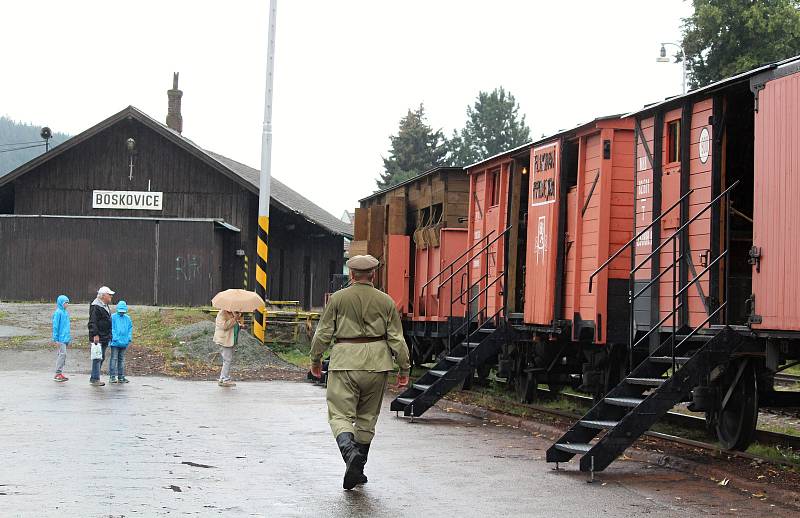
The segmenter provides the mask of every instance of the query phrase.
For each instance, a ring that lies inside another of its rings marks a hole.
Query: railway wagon
[[[554,391],[570,385],[600,396],[619,381],[625,367],[627,335],[627,249],[623,251],[597,281],[598,290],[589,290],[589,275],[631,239],[633,224],[633,119],[611,115],[524,145],[465,168],[470,187],[465,250],[439,270],[446,273],[443,280],[456,285],[455,297],[463,306],[463,314],[450,313],[447,341],[436,365],[392,403],[392,408],[408,415],[420,415],[441,396],[460,384],[470,384],[474,373],[484,379],[494,368],[523,401],[533,400],[538,384],[548,384]],[[446,284],[428,284],[442,298],[451,297]]]
[[[461,256],[461,262],[465,262],[468,185],[467,178],[462,168],[450,167],[438,167],[361,199],[355,211],[354,240],[351,244],[351,255],[369,253],[382,261],[382,266],[376,279],[376,287],[384,290],[393,298],[402,318],[406,340],[409,345],[413,364],[418,365],[432,360],[443,350],[452,330],[463,321],[464,305],[455,294],[462,287],[455,284],[462,279],[448,280],[443,269]]]
[[[619,380],[627,339],[627,252],[623,252],[599,278],[594,291],[589,291],[589,275],[629,240],[632,234],[633,187],[633,120],[610,115],[466,168],[470,179],[469,237],[475,249],[486,251],[472,260],[468,278],[473,285],[474,311],[483,310],[489,318],[498,312],[507,318],[513,331],[500,347],[497,365],[498,375],[511,381],[521,400],[529,401],[535,396],[537,384],[548,384],[555,391],[568,384],[594,394],[604,393]],[[485,285],[502,274],[503,278],[486,290]]]
[[[560,463],[580,454],[582,471],[602,470],[623,452],[635,439],[678,402],[689,402],[689,410],[706,413],[706,421],[726,449],[745,449],[751,442],[760,407],[800,406],[800,393],[774,390],[775,373],[798,363],[800,356],[800,272],[797,260],[800,244],[796,233],[800,217],[800,60],[796,58],[773,63],[647,107],[630,115],[635,120],[635,235],[629,243],[628,287],[631,297],[628,350],[633,371],[548,450],[547,460]],[[598,277],[606,268],[605,264],[592,275]]]

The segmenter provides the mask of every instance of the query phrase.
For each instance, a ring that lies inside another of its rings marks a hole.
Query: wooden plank
[[[367,239],[368,245],[368,253],[377,258],[383,257],[384,241],[385,215],[385,205],[380,205],[369,208],[369,226]]]
[[[350,256],[352,257],[356,255],[366,255],[368,252],[368,245],[366,240],[355,240],[350,242]]]
[[[394,197],[388,200],[388,213],[387,230],[388,234],[399,235],[406,235],[407,231],[406,198]]]
[[[367,240],[368,236],[368,221],[369,209],[365,208],[355,208],[354,235],[354,240]]]

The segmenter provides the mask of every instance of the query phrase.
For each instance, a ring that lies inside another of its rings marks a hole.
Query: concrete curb
[[[636,461],[660,466],[711,480],[729,480],[728,487],[734,488],[744,492],[767,495],[769,499],[791,507],[800,510],[800,493],[774,488],[767,490],[768,484],[760,484],[740,477],[727,471],[672,456],[633,449],[625,452],[627,458]],[[563,434],[563,430],[531,419],[500,413],[477,406],[444,399],[436,403],[436,407],[446,412],[452,410],[478,418],[497,422],[533,433],[537,433],[551,440],[555,440]]]

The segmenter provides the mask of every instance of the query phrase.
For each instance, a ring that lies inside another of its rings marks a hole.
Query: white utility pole
[[[271,176],[272,120],[273,86],[277,0],[270,0],[267,67],[262,144],[262,151],[259,190],[256,272],[256,291],[266,302],[267,298],[267,271],[269,220]],[[254,335],[263,343],[266,324],[266,308],[262,307],[254,315]]]

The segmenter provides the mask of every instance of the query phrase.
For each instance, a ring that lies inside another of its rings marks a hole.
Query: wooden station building
[[[259,171],[202,148],[183,136],[177,83],[170,92],[170,112],[165,125],[130,106],[0,178],[0,300],[52,300],[63,292],[76,301],[91,300],[100,286],[108,285],[129,303],[160,305],[207,305],[215,293],[226,288],[254,288]],[[271,209],[268,278],[270,300],[300,300],[304,308],[321,307],[332,276],[343,269],[343,239],[352,237],[351,227],[275,179],[271,183]]]

